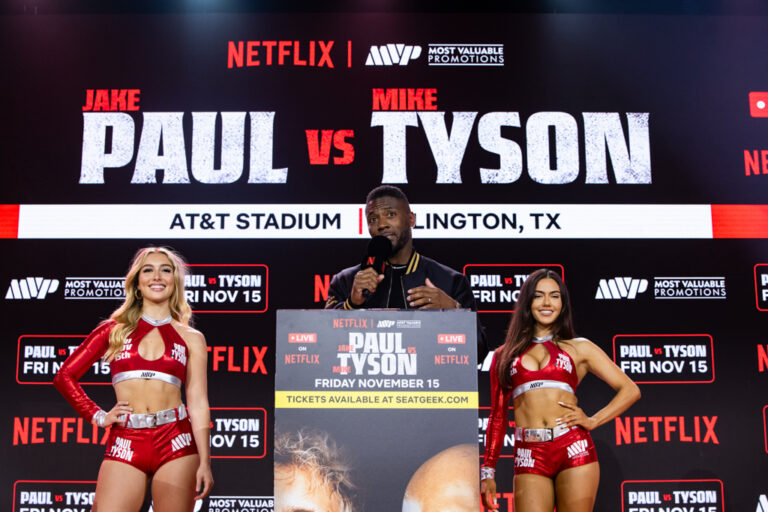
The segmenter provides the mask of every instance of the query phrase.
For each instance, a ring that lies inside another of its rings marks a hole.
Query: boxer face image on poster
[[[301,430],[294,433],[284,433],[276,435],[275,446],[274,489],[274,512],[286,512],[298,510],[309,512],[354,512],[350,492],[352,488],[348,468],[341,458],[335,443],[327,434],[306,430]]]
[[[477,477],[479,470],[478,446],[468,444],[462,444],[451,447],[436,454],[421,465],[410,480],[404,495],[402,512],[426,512],[430,511],[453,512],[477,512],[479,500]]]

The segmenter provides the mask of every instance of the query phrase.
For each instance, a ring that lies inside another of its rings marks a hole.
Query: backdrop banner
[[[642,398],[623,415],[593,431],[602,473],[595,510],[629,512],[768,510],[768,482],[744,475],[768,475],[768,338],[768,68],[768,16],[730,15],[724,5],[701,12],[690,1],[671,14],[472,12],[213,12],[200,4],[198,12],[83,10],[66,1],[54,15],[39,1],[12,15],[0,14],[0,113],[0,336],[8,351],[0,361],[0,427],[2,511],[89,512],[107,435],[75,413],[52,385],[54,374],[72,350],[121,304],[127,264],[139,246],[171,245],[191,263],[186,289],[196,327],[207,337],[213,488],[197,512],[270,512],[273,508],[276,403],[283,431],[297,433],[308,415],[349,458],[351,494],[371,512],[398,510],[417,469],[450,448],[477,441],[481,455],[488,411],[490,354],[481,347],[473,386],[442,375],[465,365],[475,330],[441,330],[461,313],[407,317],[395,312],[349,317],[324,316],[278,333],[276,311],[323,309],[334,273],[360,262],[370,237],[365,216],[365,194],[384,183],[402,187],[415,214],[414,245],[418,252],[464,274],[469,279],[491,352],[502,343],[523,281],[542,266],[560,273],[569,289],[577,334],[593,341],[641,386]],[[116,403],[107,364],[99,362],[81,378],[84,390],[106,411]],[[606,405],[615,392],[592,374],[577,389],[578,404],[589,416]],[[514,466],[509,438],[496,465],[500,512],[511,512]],[[471,441],[452,415],[470,415],[475,399],[479,416]],[[275,395],[275,364],[296,376]],[[440,343],[437,336],[466,332],[466,344]],[[333,328],[333,318],[377,323]],[[397,327],[397,321],[423,321],[423,329]],[[420,380],[424,388],[380,387]],[[322,344],[323,331],[345,340]],[[378,495],[372,477],[390,483]],[[364,352],[400,346],[406,352]],[[316,332],[316,344],[302,337]]]

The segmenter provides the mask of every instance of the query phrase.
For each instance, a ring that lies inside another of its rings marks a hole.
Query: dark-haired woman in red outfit
[[[559,275],[547,269],[541,269],[530,275],[521,289],[516,308],[504,344],[496,350],[491,368],[492,408],[487,430],[485,459],[481,469],[481,492],[483,503],[489,509],[497,508],[494,469],[505,437],[509,400],[513,400],[515,420],[515,453],[514,506],[515,512],[552,512],[556,506],[558,512],[588,512],[593,510],[599,481],[599,467],[595,450],[589,431],[615,418],[640,398],[640,391],[634,382],[622,372],[600,348],[587,339],[576,337],[573,327],[571,307],[567,290]],[[612,400],[590,417],[577,405],[576,388],[581,379],[590,371],[617,391]]]

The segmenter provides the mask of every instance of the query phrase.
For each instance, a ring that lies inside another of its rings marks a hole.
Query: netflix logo
[[[330,282],[332,275],[330,274],[314,274],[314,297],[313,302],[315,303],[326,302],[328,298]]]
[[[716,433],[715,428],[718,418],[717,416],[649,416],[621,417],[615,418],[615,438],[617,446],[631,444],[680,442],[685,443],[720,444]]]
[[[209,354],[210,370],[214,372],[249,373],[255,373],[267,375],[267,371],[264,360],[266,354],[269,346],[208,346],[207,350]]]
[[[12,444],[16,446],[20,445],[41,444],[105,444],[109,433],[109,429],[100,431],[98,427],[87,422],[80,417],[44,417],[13,417],[13,426]]]
[[[316,40],[305,41],[283,40],[252,40],[244,41],[228,41],[227,50],[227,68],[234,68],[268,66],[335,68],[337,63],[343,58],[344,49],[338,50],[339,46],[332,40],[328,41]],[[346,41],[346,66],[351,68],[352,41]]]

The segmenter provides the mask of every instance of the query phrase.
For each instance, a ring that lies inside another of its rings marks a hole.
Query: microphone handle
[[[384,256],[377,255],[374,259],[373,265],[370,266],[377,271],[377,273],[381,274],[383,269],[384,263],[386,261]],[[367,300],[373,292],[365,288],[362,292],[363,297]]]

